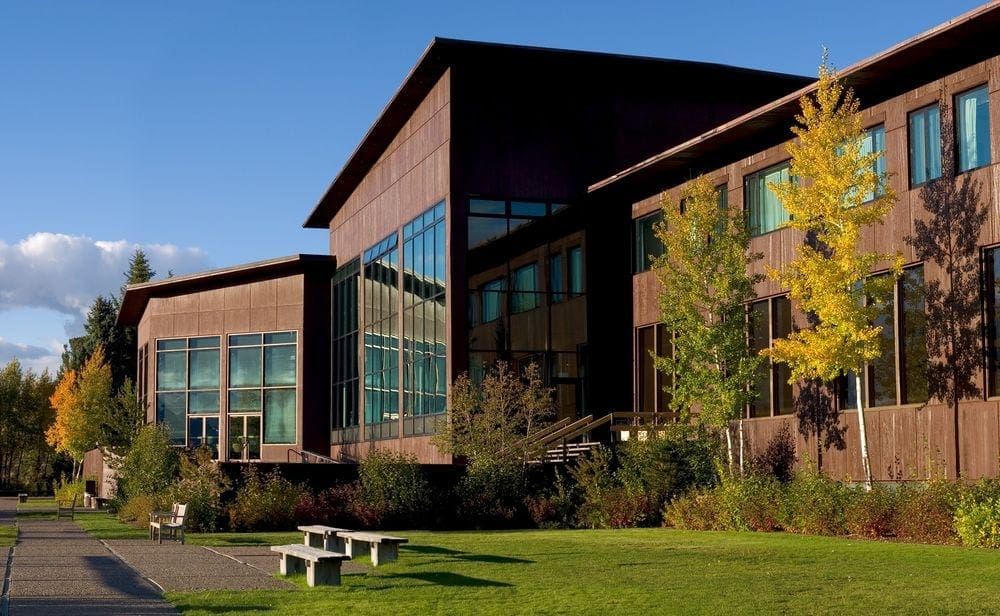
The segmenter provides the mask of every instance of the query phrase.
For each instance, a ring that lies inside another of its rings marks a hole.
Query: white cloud
[[[0,338],[0,368],[13,359],[17,359],[21,364],[23,369],[29,369],[38,374],[47,369],[53,377],[61,364],[61,355],[62,349],[60,344],[54,341],[48,348],[18,343],[10,342]]]
[[[176,274],[195,272],[209,267],[207,254],[199,248],[182,248],[172,245],[157,244],[141,245],[122,240],[112,241],[94,240],[88,237],[42,232],[33,234],[15,244],[0,243],[0,312],[23,308],[43,308],[56,311],[67,316],[67,336],[80,335],[87,310],[98,294],[117,294],[122,283],[129,259],[137,248],[142,248],[159,277],[164,277],[171,270]]]

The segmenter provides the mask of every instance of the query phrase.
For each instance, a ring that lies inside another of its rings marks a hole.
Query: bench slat
[[[346,560],[350,558],[348,555],[336,552],[332,552],[300,544],[288,544],[290,545],[271,546],[271,551],[283,554],[287,554],[295,557],[314,562],[332,561],[339,560]]]
[[[374,543],[407,543],[408,539],[406,538],[382,535],[372,533],[358,532],[340,532],[339,536],[365,542]]]

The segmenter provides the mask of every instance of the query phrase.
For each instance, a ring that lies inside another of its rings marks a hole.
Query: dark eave
[[[166,279],[131,285],[127,287],[118,316],[118,325],[137,326],[150,299],[156,297],[169,297],[177,295],[219,288],[293,274],[317,270],[325,270],[332,274],[335,268],[336,258],[328,255],[299,254],[225,268],[218,269],[187,275],[170,277]]]
[[[644,66],[675,71],[681,76],[693,73],[718,72],[727,77],[742,75],[751,80],[754,76],[766,76],[772,84],[785,79],[791,88],[799,85],[806,77],[710,63],[584,51],[537,47],[441,38],[434,38],[394,95],[365,135],[340,172],[330,185],[303,224],[304,228],[327,228],[330,222],[385,150],[416,108],[448,68],[457,62],[520,62],[530,66],[542,61],[584,63],[595,68],[594,74],[600,73],[599,69],[614,71],[624,66]]]
[[[816,90],[815,82],[801,89],[591,185],[587,191],[604,199],[633,202],[679,184],[695,176],[720,168],[791,138],[790,128],[800,110],[799,98]],[[864,106],[869,107],[970,65],[1000,54],[1000,0],[994,0],[985,5],[909,39],[891,48],[842,70],[838,74],[848,86],[852,87]]]

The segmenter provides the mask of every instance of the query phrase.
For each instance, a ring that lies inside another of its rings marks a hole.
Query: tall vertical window
[[[650,270],[656,257],[661,256],[664,252],[663,242],[655,235],[654,226],[662,220],[663,215],[661,209],[653,213],[634,220],[634,244],[635,248],[634,261],[634,272],[638,273]]]
[[[903,274],[895,286],[893,293],[882,305],[874,323],[882,326],[880,337],[881,343],[881,356],[868,365],[868,393],[870,407],[920,403],[928,400],[928,360],[926,344],[926,322],[923,265],[903,269]]]
[[[358,390],[359,372],[358,367],[359,289],[360,265],[356,259],[337,270],[332,281],[332,411],[331,426],[335,430],[359,425],[358,408]]]
[[[263,426],[263,444],[293,444],[296,440],[296,358],[297,354],[296,331],[229,335],[229,412],[231,421],[234,415],[246,414],[255,417]],[[241,448],[250,453],[259,448],[259,441],[251,443],[252,434],[235,434],[230,433],[230,439],[242,437]],[[241,454],[240,458],[253,457]]]
[[[639,412],[669,412],[671,376],[656,369],[653,356],[666,357],[672,355],[672,347],[670,337],[664,325],[658,324],[654,326],[639,327],[636,331],[637,408]]]
[[[403,414],[412,417],[445,412],[447,375],[446,370],[446,258],[445,205],[442,201],[404,226],[402,263],[403,281],[403,387],[404,393]],[[408,422],[406,428],[410,434],[429,433],[433,427],[430,423]]]
[[[562,253],[556,252],[549,256],[549,262],[548,278],[550,298],[552,303],[558,303],[566,300],[564,277],[564,264],[565,260]]]
[[[582,295],[585,289],[584,278],[584,266],[583,249],[579,245],[571,248],[567,251],[568,269],[568,288],[570,297],[577,297]]]
[[[867,155],[877,151],[883,154],[873,165],[873,169],[874,173],[884,180],[886,178],[885,137],[885,132],[884,125],[877,125],[866,130],[862,139],[861,150],[861,155]],[[882,188],[866,193],[864,201],[870,201],[882,194]]]
[[[744,183],[747,223],[752,235],[760,235],[777,229],[789,220],[789,215],[775,193],[768,187],[768,183],[781,184],[790,181],[790,164],[786,162],[745,177]]]
[[[992,397],[1000,396],[1000,247],[985,250],[985,263],[986,267],[984,291],[986,306],[985,318],[986,322],[987,364],[988,374],[987,381],[988,395]]]
[[[987,165],[991,161],[990,146],[989,96],[988,87],[985,85],[956,96],[954,108],[955,114],[956,140],[958,159],[958,171],[961,172]]]
[[[941,176],[941,154],[940,113],[938,103],[909,113],[909,125],[910,183],[911,187],[916,187]]]
[[[393,233],[364,253],[365,308],[366,312],[364,342],[365,351],[364,358],[365,424],[374,424],[399,419],[399,334],[398,327],[399,283],[399,262],[398,233]]]
[[[217,454],[220,401],[220,337],[214,336],[191,338],[163,339],[156,341],[156,423],[168,426],[172,442],[176,445],[187,445],[191,447],[208,446]]]
[[[503,279],[496,279],[485,283],[482,287],[482,322],[487,323],[495,321],[499,319],[501,315],[501,307],[503,296]]]
[[[763,417],[793,413],[792,385],[788,382],[790,374],[788,365],[768,358],[763,361],[753,392],[754,396],[749,408],[749,417]],[[757,354],[772,346],[774,340],[786,337],[792,330],[791,305],[787,295],[754,302],[749,307],[751,349]]]
[[[512,313],[519,313],[524,312],[534,309],[540,305],[540,298],[538,294],[537,277],[537,264],[531,263],[515,270],[512,275],[512,285],[513,289],[512,300]]]

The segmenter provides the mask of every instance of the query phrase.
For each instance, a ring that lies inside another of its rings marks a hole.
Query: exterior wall
[[[883,225],[865,230],[860,249],[888,252],[901,251],[907,265],[918,263],[913,249],[902,239],[913,233],[915,221],[926,217],[917,189],[909,189],[908,146],[908,113],[938,101],[953,114],[953,96],[984,83],[989,82],[992,161],[988,166],[968,172],[981,185],[981,200],[988,205],[988,220],[980,231],[979,246],[988,248],[1000,243],[1000,57],[994,57],[893,97],[861,111],[865,127],[885,124],[886,158],[889,181],[899,200]],[[962,403],[958,423],[948,407],[935,400],[926,403],[865,409],[872,471],[876,479],[889,480],[925,477],[931,472],[956,474],[955,424],[960,432],[959,465],[963,476],[974,477],[1000,475],[1000,398],[983,398]],[[844,410],[839,420],[847,429],[847,449],[820,451],[814,439],[800,436],[793,416],[752,419],[745,422],[748,440],[754,450],[764,447],[782,423],[791,422],[800,459],[822,460],[824,471],[835,477],[863,478],[858,451],[856,411]],[[729,207],[743,209],[743,177],[790,159],[783,144],[778,144],[707,174],[718,184],[727,185]],[[754,270],[762,273],[765,264],[776,267],[792,259],[802,233],[785,228],[753,238],[750,249],[765,254]],[[656,295],[658,283],[654,272],[633,275],[633,327],[654,323],[657,319]],[[659,205],[658,195],[632,204],[633,220],[655,210]],[[776,282],[767,280],[756,286],[759,299],[783,293]],[[940,279],[941,271],[932,262],[923,262],[925,281]],[[978,386],[985,392],[985,369],[978,377]],[[679,186],[666,191],[676,197]],[[633,348],[633,375],[637,371]]]
[[[116,480],[114,471],[105,463],[102,451],[98,449],[93,449],[85,454],[83,462],[83,469],[82,473],[83,479],[87,481],[92,480],[96,481],[96,493],[91,495],[102,498],[113,498],[116,487]],[[77,506],[83,506],[82,502]]]
[[[146,413],[148,422],[155,422],[156,344],[157,339],[200,336],[220,336],[220,428],[219,447],[220,459],[226,461],[228,455],[227,394],[229,369],[228,365],[227,336],[231,334],[282,331],[295,331],[297,343],[296,372],[296,443],[287,445],[261,445],[261,460],[267,462],[286,462],[289,448],[303,449],[305,436],[318,424],[327,425],[329,412],[326,404],[316,402],[315,388],[329,388],[324,383],[329,380],[322,364],[306,366],[307,336],[322,335],[305,318],[307,303],[321,302],[329,287],[306,291],[312,284],[307,274],[294,274],[165,297],[152,297],[139,323],[137,341],[140,349],[147,344],[149,358],[146,367],[146,380],[148,384]],[[315,325],[321,328],[329,317],[328,309],[323,320]]]
[[[446,71],[415,110],[399,132],[330,223],[330,250],[340,264],[347,263],[421,213],[443,200],[448,201],[450,181],[451,105],[451,72]],[[451,463],[451,456],[441,453],[429,443],[429,437],[402,436],[390,439],[330,445],[330,456],[336,459],[361,459],[372,448],[389,449],[413,454],[423,463]],[[358,432],[364,435],[364,374],[363,345],[359,345],[359,414],[362,424]],[[363,283],[359,295],[359,333],[363,340],[365,296]],[[453,285],[450,272],[446,280],[446,312],[451,310]],[[450,374],[452,341],[450,333],[446,342]],[[446,212],[446,226],[452,225],[450,213]],[[398,315],[401,332],[403,314],[401,309]],[[401,414],[399,435],[404,433]],[[447,228],[446,237],[451,238],[451,230]]]

